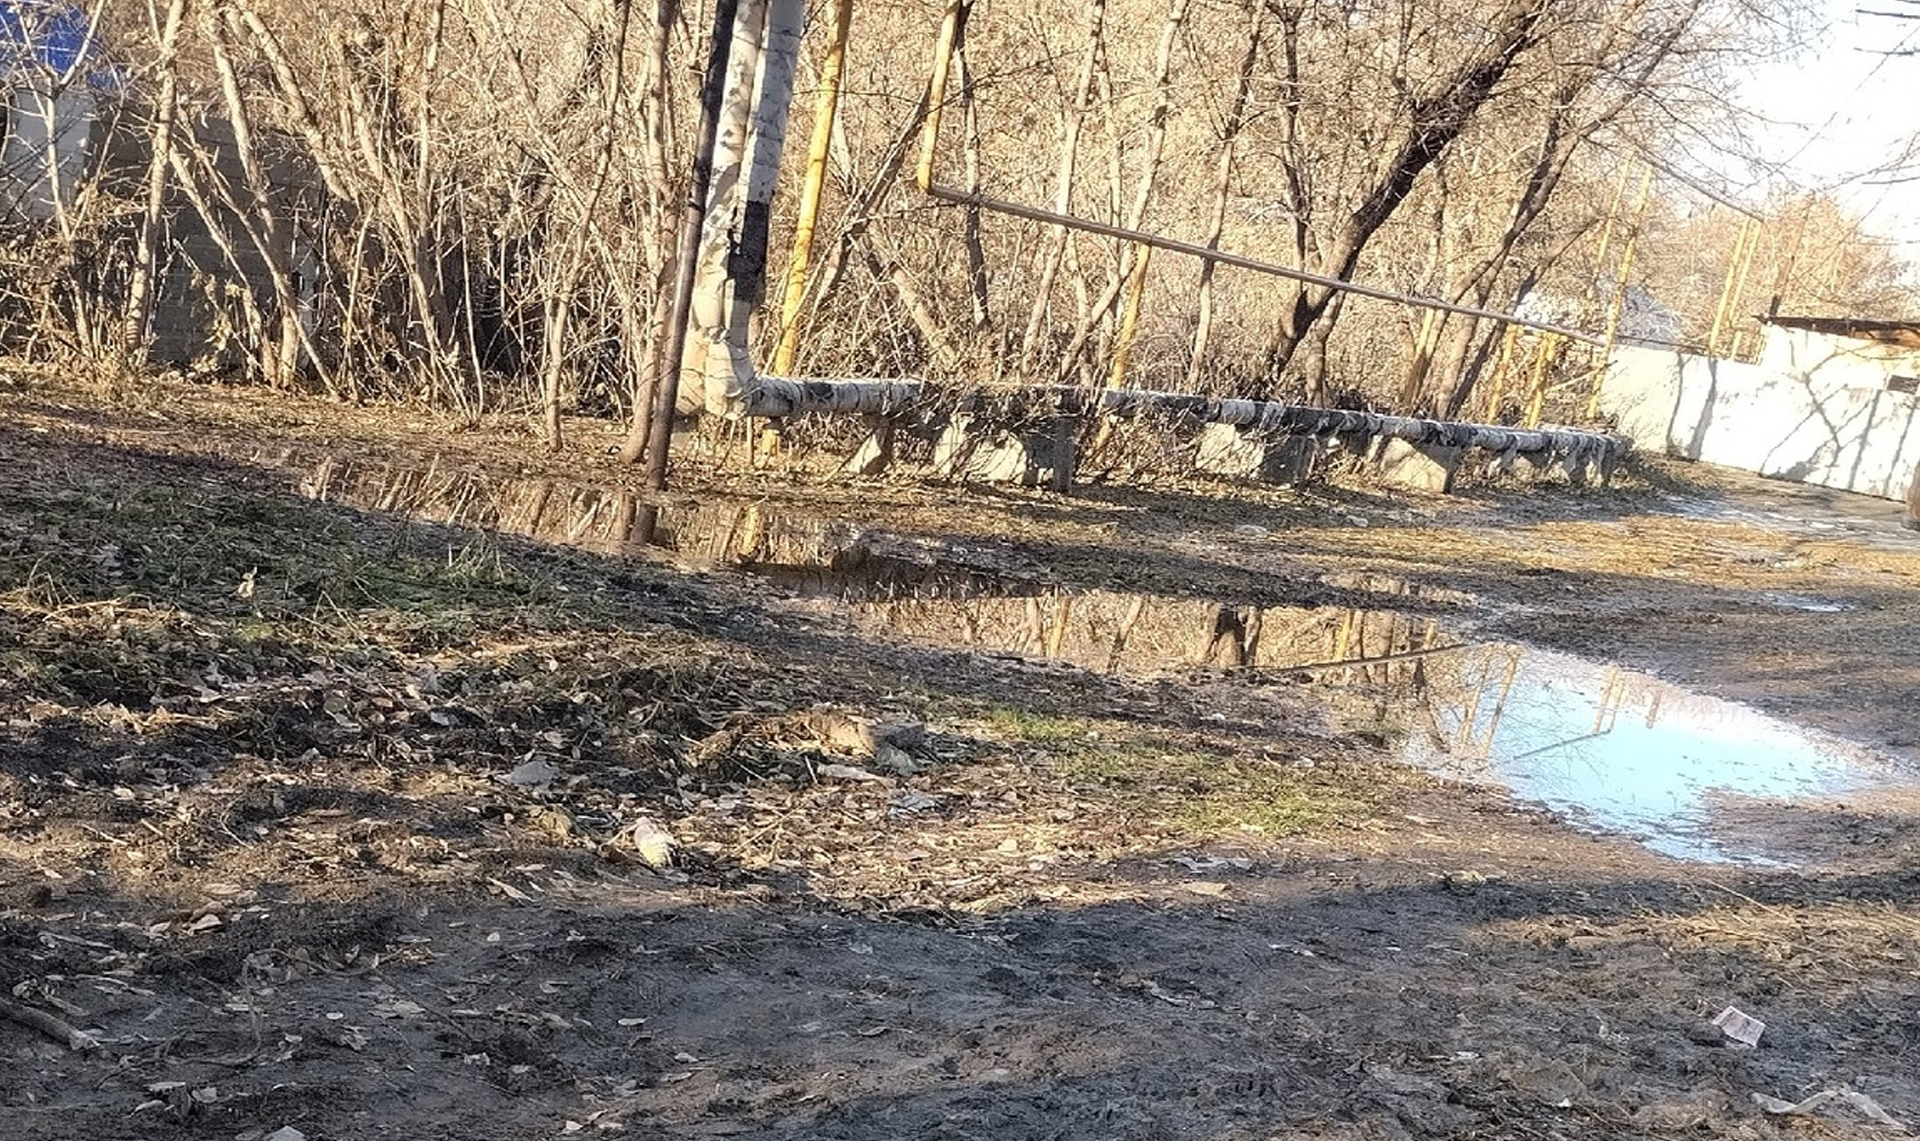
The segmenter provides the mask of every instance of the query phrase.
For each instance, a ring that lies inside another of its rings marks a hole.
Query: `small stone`
[[[551,784],[559,775],[559,770],[552,763],[542,760],[535,760],[523,763],[512,770],[502,778],[505,782],[521,788],[535,788]]]
[[[874,755],[875,767],[903,776],[912,776],[920,771],[920,767],[906,751],[883,740],[877,746]]]
[[[928,736],[927,726],[923,722],[915,721],[896,721],[882,723],[876,727],[875,734],[882,741],[904,751],[911,751],[921,748],[926,744]]]

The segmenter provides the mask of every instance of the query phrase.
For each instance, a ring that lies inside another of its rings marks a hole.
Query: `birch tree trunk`
[[[149,350],[155,277],[158,271],[156,250],[161,231],[174,124],[178,109],[179,76],[175,51],[188,6],[187,0],[169,0],[160,39],[160,56],[157,62],[160,76],[148,169],[145,178],[143,211],[126,302],[124,326],[130,364],[135,371],[145,367]]]
[[[762,51],[765,47],[770,0],[740,0],[734,21],[726,79],[713,160],[713,173],[707,197],[707,214],[701,238],[677,411],[690,415],[709,403],[708,393],[730,382],[733,360],[728,347],[730,308],[729,287],[732,236],[744,213],[748,136]]]
[[[1234,94],[1222,125],[1220,151],[1216,166],[1213,197],[1205,246],[1217,250],[1223,235],[1225,218],[1230,200],[1237,138],[1245,122],[1253,75],[1261,44],[1259,9],[1249,5],[1248,43],[1237,70]],[[1213,289],[1216,266],[1212,260],[1202,260],[1198,283],[1198,314],[1186,382],[1187,391],[1198,391],[1205,371],[1214,323],[1214,304]]]
[[[738,159],[730,195],[722,198],[716,185],[716,210],[707,218],[710,250],[725,246],[729,233],[721,227],[730,216],[736,236],[722,261],[723,274],[704,278],[699,287],[715,291],[715,296],[696,299],[696,314],[709,313],[725,298],[726,321],[716,340],[711,325],[701,329],[707,336],[702,377],[705,410],[718,416],[735,412],[755,378],[751,349],[752,318],[765,296],[772,200],[775,194],[804,22],[804,0],[768,0],[762,7],[758,41],[744,45],[736,39],[735,50],[750,57],[751,71],[736,72],[754,77],[745,105],[746,135]],[[744,106],[737,92],[731,92],[726,127],[731,129]]]
[[[1096,69],[1099,61],[1107,0],[1091,0],[1088,9],[1088,27],[1083,59],[1063,125],[1061,147],[1052,206],[1054,213],[1071,213],[1073,183],[1082,128],[1091,107]],[[1022,364],[1029,366],[1036,360],[1054,285],[1071,236],[1066,228],[1056,226],[1052,241],[1043,252],[1041,269],[1020,350]]]
[[[732,310],[729,322],[730,342],[744,349],[748,343],[751,318],[765,299],[772,205],[777,187],[805,21],[805,0],[770,0],[764,44],[760,62],[749,129],[746,188],[736,254],[730,267],[733,284]]]

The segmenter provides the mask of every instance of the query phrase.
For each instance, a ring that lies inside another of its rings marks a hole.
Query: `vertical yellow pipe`
[[[1524,425],[1529,428],[1537,427],[1541,420],[1544,404],[1549,366],[1557,348],[1560,335],[1549,333],[1539,339],[1532,371],[1529,407]]]
[[[1136,245],[1135,256],[1109,377],[1110,387],[1121,387],[1127,370],[1136,333],[1138,316],[1142,302],[1152,246]]]
[[[1437,321],[1439,314],[1436,309],[1428,308],[1423,312],[1407,377],[1403,385],[1400,398],[1401,412],[1411,414],[1430,369],[1432,356],[1437,338]]]
[[[1071,617],[1071,595],[1063,593],[1056,597],[1052,623],[1048,630],[1046,656],[1050,659],[1057,659],[1061,656]]]
[[[1748,245],[1745,258],[1739,269],[1728,308],[1728,320],[1733,333],[1727,353],[1731,359],[1739,360],[1747,329],[1738,326],[1738,317],[1759,245],[1764,237],[1764,222],[1755,218],[1753,238]]]
[[[1644,172],[1635,207],[1633,224],[1625,243],[1609,309],[1598,366],[1595,370],[1585,415],[1590,420],[1597,416],[1602,392],[1608,373],[1626,297],[1629,279],[1645,212],[1649,202],[1653,170],[1650,164]]]
[[[1606,216],[1597,253],[1594,261],[1595,271],[1587,285],[1583,307],[1592,300],[1599,270],[1606,267],[1611,249],[1611,244],[1620,208],[1624,201],[1627,187],[1631,178],[1632,164],[1623,164]]]
[[[1598,702],[1592,734],[1598,736],[1604,731],[1608,715],[1615,705],[1617,690],[1620,683],[1620,675],[1617,667],[1610,667],[1605,677],[1602,693]]]
[[[1342,612],[1336,634],[1333,656],[1335,660],[1344,661],[1349,657],[1354,625],[1358,612],[1349,609]]]
[[[1747,246],[1752,219],[1743,219],[1729,263],[1727,274],[1711,326],[1708,342],[1709,355],[1718,356],[1723,331],[1728,315],[1736,280]]]
[[[1491,424],[1498,415],[1500,403],[1505,394],[1504,389],[1514,354],[1519,326],[1510,323],[1506,326],[1501,342],[1501,347],[1492,378],[1489,384],[1485,418]]]
[[[781,312],[781,334],[773,364],[775,375],[790,374],[798,347],[798,316],[805,294],[811,247],[823,194],[830,144],[837,113],[846,48],[849,36],[853,0],[836,0],[820,81],[790,265],[787,274]]]
[[[916,184],[923,191],[931,187],[941,119],[963,5],[970,0],[948,0],[936,50],[929,82],[927,118],[922,129],[923,141],[922,150],[916,174]]]

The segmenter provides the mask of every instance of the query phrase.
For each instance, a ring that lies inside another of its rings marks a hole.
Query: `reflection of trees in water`
[[[309,498],[445,524],[526,536],[543,541],[601,549],[623,549],[629,542],[638,502],[632,491],[540,477],[502,478],[480,469],[444,464],[436,455],[420,466],[332,452],[305,452],[293,447],[257,450],[248,460],[300,471],[299,491]]]
[[[1103,672],[1146,673],[1180,667],[1209,667],[1281,673],[1304,670],[1339,684],[1406,685],[1429,668],[1427,654],[1444,649],[1444,637],[1436,620],[1394,612],[1338,608],[1268,607],[1122,593],[1044,588],[1017,597],[978,595],[967,597],[903,594],[861,603],[860,610],[874,624],[924,640],[1056,659]]]
[[[1221,601],[1063,588],[1021,573],[1031,568],[997,565],[994,553],[860,530],[827,518],[779,511],[760,503],[713,501],[664,507],[660,534],[683,561],[741,569],[802,593],[848,600],[873,623],[932,642],[1049,658],[1104,672],[1152,672],[1178,666],[1310,672],[1337,685],[1425,688],[1443,640],[1436,620],[1389,609],[1268,607]],[[616,553],[631,552],[640,498],[631,491],[539,477],[503,478],[430,460],[423,467],[331,453],[282,449],[271,462],[303,470],[302,491],[313,498]],[[1471,596],[1417,587],[1402,579],[1368,573],[1329,580],[1330,585],[1391,599],[1460,602]]]
[[[1402,692],[1403,714],[1420,726],[1429,753],[1448,767],[1484,772],[1504,729],[1520,729],[1518,742],[1509,740],[1508,759],[1517,760],[1552,751],[1565,751],[1572,760],[1584,755],[1580,745],[1615,733],[1623,713],[1650,729],[1677,714],[1707,724],[1750,719],[1750,712],[1615,666],[1589,666],[1570,659],[1532,653],[1519,646],[1495,644],[1433,658],[1408,678]],[[1591,720],[1583,711],[1591,704]]]

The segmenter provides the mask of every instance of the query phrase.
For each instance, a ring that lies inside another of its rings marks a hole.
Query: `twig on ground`
[[[0,1020],[10,1021],[37,1031],[77,1052],[97,1050],[101,1044],[93,1036],[75,1028],[56,1016],[42,1010],[16,1003],[6,999],[0,999]]]

